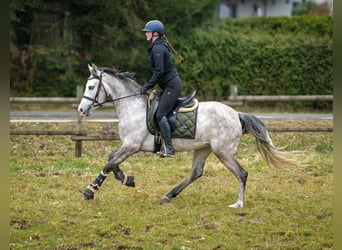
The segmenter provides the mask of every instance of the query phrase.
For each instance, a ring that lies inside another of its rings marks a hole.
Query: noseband
[[[107,92],[102,82],[102,76],[103,72],[101,71],[99,76],[91,74],[93,75],[87,79],[90,80],[95,79],[99,80],[99,83],[97,88],[95,97],[94,98],[83,95],[85,96],[82,97],[93,102],[93,106],[95,107],[99,106],[101,107],[104,103],[117,101],[118,100],[123,99],[134,96],[140,95],[140,93],[138,93],[131,95],[126,96],[113,99],[110,97],[109,97]],[[101,87],[102,87],[104,91],[106,96],[106,100],[104,102],[100,102],[98,101],[99,97],[99,92],[100,94]]]

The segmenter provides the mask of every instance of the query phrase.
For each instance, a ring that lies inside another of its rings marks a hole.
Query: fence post
[[[231,100],[235,100],[238,94],[238,90],[236,85],[231,85],[230,88],[230,95],[229,99]]]
[[[78,158],[82,156],[82,140],[76,140],[75,143],[75,157]]]
[[[76,88],[76,97],[80,99],[82,98],[83,94],[83,86],[81,85],[77,85]]]
[[[81,157],[82,153],[82,141],[80,140],[76,140],[75,143],[75,157]],[[82,130],[82,118],[79,113],[77,109],[76,113],[77,111],[77,120],[76,129],[78,134],[81,134]]]
[[[82,155],[82,140],[76,140],[75,143],[75,157],[81,157]],[[76,128],[78,133],[80,134],[82,131],[82,118],[79,113],[78,110],[76,110],[77,114],[77,128]],[[80,99],[82,98],[83,92],[83,86],[79,85],[77,85],[76,90],[76,97]]]

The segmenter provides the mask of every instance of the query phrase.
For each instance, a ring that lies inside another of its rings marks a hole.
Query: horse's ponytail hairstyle
[[[164,33],[161,37],[167,44],[178,57],[179,62],[182,63],[184,62],[184,57],[179,54],[174,48],[168,40],[165,34]]]

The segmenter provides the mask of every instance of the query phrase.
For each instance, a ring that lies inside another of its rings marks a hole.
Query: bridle
[[[94,107],[100,106],[100,107],[104,104],[108,102],[112,102],[127,98],[139,95],[141,95],[142,94],[138,93],[130,95],[117,98],[114,99],[108,96],[108,94],[103,84],[102,80],[102,76],[103,72],[101,70],[100,75],[100,76],[91,74],[93,75],[87,79],[90,80],[95,79],[99,80],[99,83],[97,88],[96,93],[94,98],[90,97],[84,95],[83,98],[84,98],[93,102],[94,103],[92,103]],[[102,87],[104,91],[106,96],[106,100],[102,102],[99,102],[99,95],[101,88]]]

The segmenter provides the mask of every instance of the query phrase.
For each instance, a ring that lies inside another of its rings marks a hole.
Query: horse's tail
[[[264,158],[269,166],[280,167],[284,165],[292,165],[296,166],[299,165],[297,161],[291,158],[291,153],[287,152],[281,151],[274,146],[267,129],[264,123],[258,118],[255,115],[242,113],[239,112],[239,117],[242,128],[243,134],[252,133],[256,139],[258,150]]]

